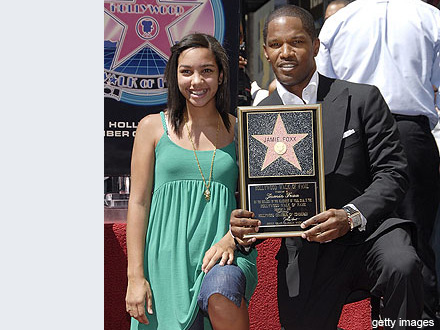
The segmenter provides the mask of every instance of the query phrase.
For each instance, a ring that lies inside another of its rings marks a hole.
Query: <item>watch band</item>
[[[360,212],[357,210],[356,210],[349,206],[345,206],[342,208],[347,214],[348,222],[350,227],[350,231],[351,231],[356,227],[360,226],[361,224]],[[356,218],[356,221],[354,221],[354,218]]]

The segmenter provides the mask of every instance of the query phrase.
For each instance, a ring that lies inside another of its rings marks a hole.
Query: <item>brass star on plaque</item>
[[[278,115],[272,135],[252,135],[252,137],[267,146],[267,150],[263,164],[261,170],[263,170],[277,159],[281,157],[301,171],[301,167],[298,160],[293,147],[299,142],[309,134],[288,134],[286,130],[283,122],[279,113]]]

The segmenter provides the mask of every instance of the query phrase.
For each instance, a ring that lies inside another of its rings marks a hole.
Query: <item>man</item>
[[[409,221],[391,218],[394,209],[403,196],[407,185],[406,160],[400,143],[396,125],[378,89],[372,86],[355,84],[318,75],[314,58],[318,54],[319,44],[312,15],[300,7],[290,5],[278,8],[268,16],[263,33],[265,54],[277,78],[277,89],[259,105],[269,105],[322,103],[326,197],[327,210],[302,223],[305,230],[301,238],[284,238],[277,256],[278,264],[278,301],[280,321],[284,329],[336,329],[342,308],[351,292],[361,289],[368,290],[374,295],[383,297],[385,305],[382,316],[394,322],[394,329],[402,329],[398,323],[400,319],[419,320],[422,308],[420,263],[411,242]],[[234,210],[231,215],[231,232],[243,246],[255,243],[255,238],[243,239],[244,234],[256,232],[260,223],[258,219],[251,219],[253,214],[245,210]]]
[[[342,8],[348,5],[351,2],[348,0],[335,0],[331,2],[330,2],[327,7],[325,13],[324,19],[326,20],[335,13]]]
[[[418,227],[417,251],[423,264],[424,290],[425,303],[424,318],[434,318],[439,303],[438,299],[434,252],[429,244],[440,199],[439,154],[437,146],[431,132],[438,122],[438,115],[435,107],[433,86],[440,86],[440,10],[419,0],[357,0],[349,5],[326,21],[320,33],[321,48],[316,59],[319,72],[329,77],[347,80],[352,82],[371,84],[379,88],[397,122],[402,144],[408,160],[410,185],[407,194],[396,211],[401,218],[414,220]]]

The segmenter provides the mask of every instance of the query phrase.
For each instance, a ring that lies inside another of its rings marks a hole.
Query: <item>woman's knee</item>
[[[217,264],[206,274],[203,281],[198,299],[199,306],[204,312],[208,312],[208,303],[211,303],[210,297],[216,294],[220,295],[234,303],[238,307],[240,307],[242,298],[244,297],[246,279],[243,273],[239,267],[235,265],[227,265],[221,266]]]

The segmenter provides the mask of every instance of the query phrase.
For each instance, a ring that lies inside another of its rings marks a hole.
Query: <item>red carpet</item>
[[[276,330],[280,329],[276,296],[277,281],[276,280],[276,273],[277,261],[275,257],[280,245],[281,239],[269,239],[257,246],[259,254],[257,261],[259,280],[256,290],[251,300],[249,309],[251,324],[250,330]],[[369,300],[362,301],[345,305],[339,323],[339,327],[345,330],[367,330],[372,329],[370,320],[371,310]]]
[[[104,280],[105,318],[104,322],[105,330],[129,330],[129,317],[125,310],[125,291],[127,282],[126,273],[126,266],[125,223],[105,223],[104,228],[104,253]],[[276,261],[275,256],[280,243],[280,239],[269,239],[258,246],[259,255],[258,262],[259,283],[250,303],[249,310],[251,323],[250,330],[280,330],[276,297]],[[359,302],[346,305],[341,316],[339,327],[345,330],[372,330],[370,319],[370,307],[368,299]]]

